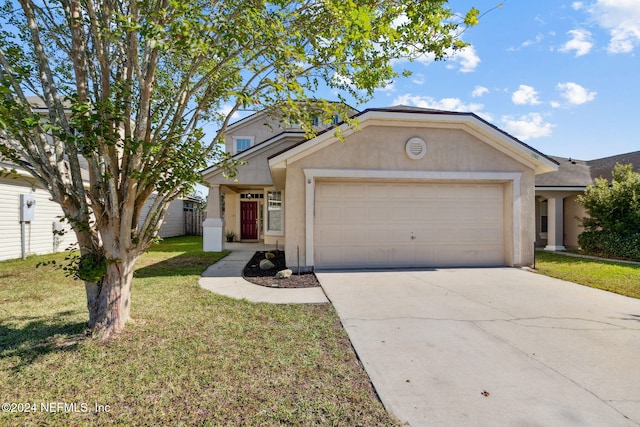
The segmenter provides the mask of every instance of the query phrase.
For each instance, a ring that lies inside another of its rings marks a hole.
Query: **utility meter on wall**
[[[30,222],[34,220],[35,207],[36,201],[34,196],[29,194],[21,194],[20,197],[21,208],[20,211],[20,221],[25,222]]]

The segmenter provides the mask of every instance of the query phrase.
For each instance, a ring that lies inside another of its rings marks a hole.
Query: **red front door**
[[[258,217],[258,202],[246,202],[242,201],[241,204],[241,234],[240,238],[243,240],[254,240],[258,239],[257,221]]]

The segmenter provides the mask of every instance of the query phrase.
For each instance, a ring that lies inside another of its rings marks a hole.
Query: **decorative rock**
[[[275,277],[278,279],[280,279],[289,278],[292,274],[292,270],[288,269],[285,269],[277,272]]]
[[[259,267],[262,270],[267,270],[271,269],[275,267],[275,264],[269,260],[267,259],[265,259],[261,261],[260,260]]]
[[[270,260],[275,258],[276,256],[271,252],[266,252],[265,255],[266,259]]]

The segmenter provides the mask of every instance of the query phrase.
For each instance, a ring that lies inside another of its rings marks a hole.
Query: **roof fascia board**
[[[535,190],[538,191],[577,191],[581,192],[587,189],[587,187],[585,186],[547,186],[549,187],[543,186],[535,186]]]

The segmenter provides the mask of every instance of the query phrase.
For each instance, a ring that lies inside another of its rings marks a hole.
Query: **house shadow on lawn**
[[[78,344],[87,338],[87,322],[66,322],[66,316],[75,316],[76,312],[66,311],[55,314],[55,323],[51,323],[53,317],[7,317],[0,324],[0,359],[17,358],[18,360],[10,369],[16,371],[27,365],[31,364],[44,355],[55,352],[63,352],[75,350]],[[13,327],[9,325],[14,322],[23,323],[28,322],[22,327]]]
[[[209,256],[204,256],[201,254],[187,254],[179,255],[154,263],[137,268],[134,274],[134,278],[140,278],[159,277],[201,275],[207,267],[221,259],[220,254],[213,253]]]

